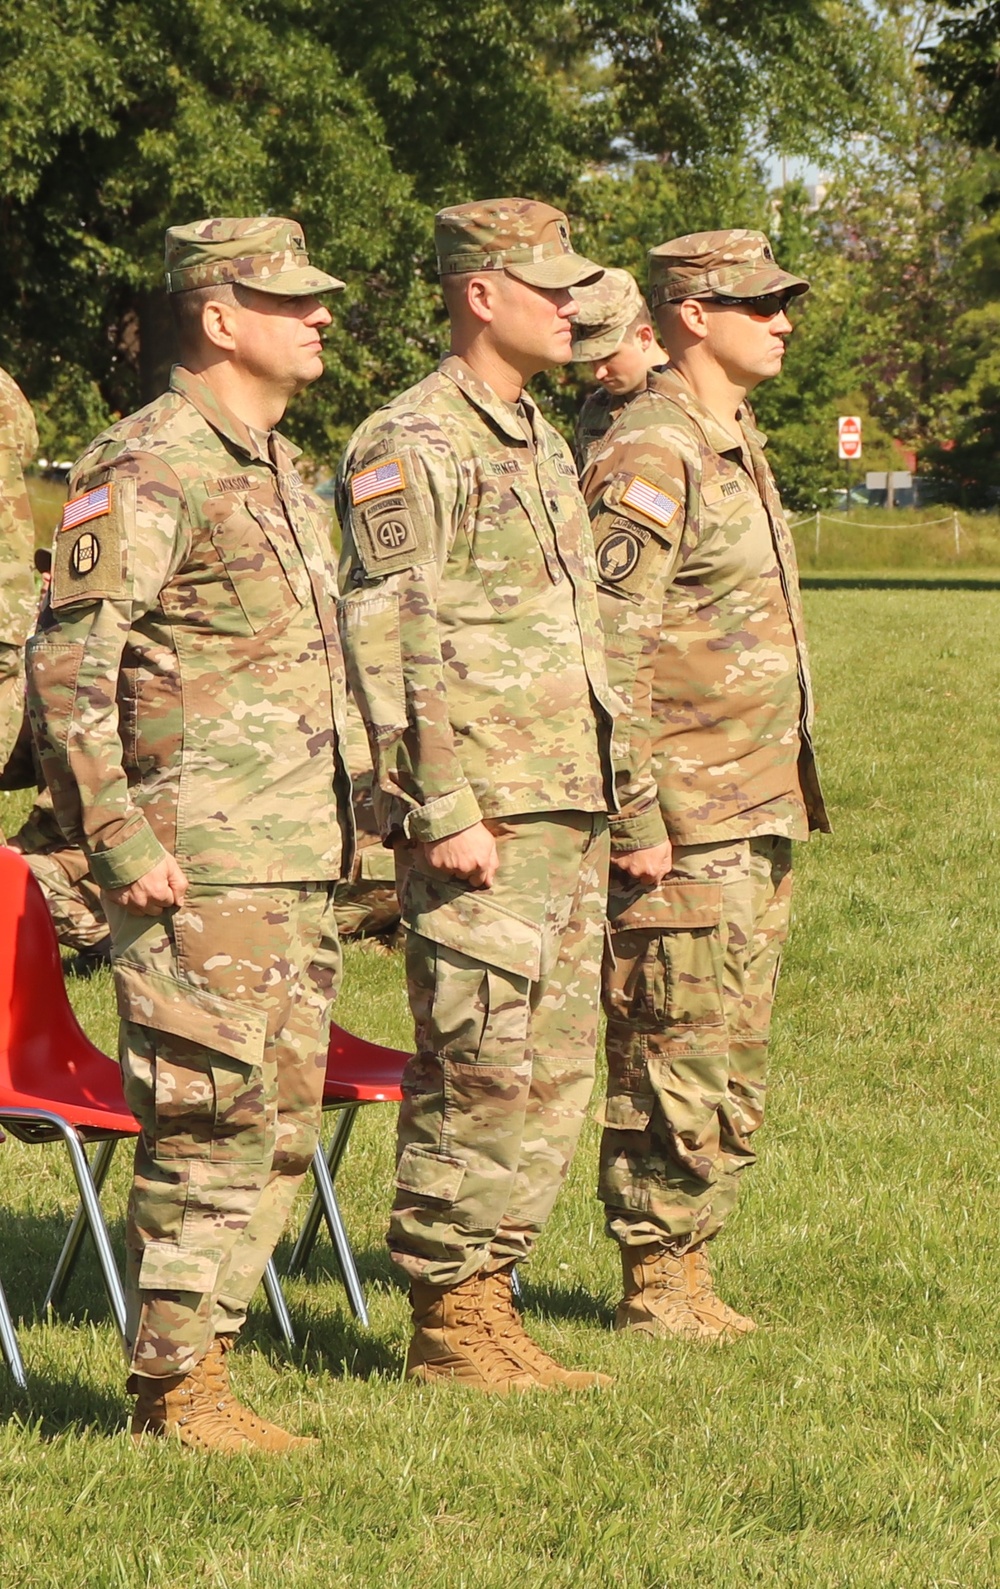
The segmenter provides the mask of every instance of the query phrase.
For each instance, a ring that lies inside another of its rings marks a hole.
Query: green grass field
[[[239,1388],[267,1414],[323,1435],[322,1455],[275,1459],[189,1458],[170,1447],[134,1452],[124,1435],[123,1367],[90,1259],[73,1285],[74,1316],[49,1324],[35,1314],[74,1199],[60,1150],[0,1147],[0,1260],[32,1383],[26,1400],[0,1378],[0,1586],[282,1588],[530,1589],[833,1589],[987,1589],[1000,1579],[998,1167],[991,1144],[999,1076],[997,705],[1000,694],[1000,589],[873,588],[863,575],[806,592],[820,708],[820,749],[837,834],[799,850],[795,927],[778,1000],[770,1107],[759,1164],[716,1254],[720,1291],[761,1323],[754,1338],[722,1349],[622,1338],[609,1331],[618,1267],[594,1199],[596,1129],[591,1126],[526,1281],[530,1328],[556,1354],[615,1374],[614,1389],[573,1399],[540,1392],[504,1405],[400,1382],[408,1309],[381,1246],[391,1168],[392,1110],[375,1107],[360,1121],[341,1179],[341,1199],[369,1292],[372,1332],[353,1324],[326,1244],[288,1294],[303,1346],[290,1362],[274,1341],[262,1296],[233,1371]],[[341,1022],[402,1045],[407,1033],[400,964],[355,948],[348,956]],[[101,1044],[114,1045],[110,979],[75,985],[83,1020]],[[118,1233],[127,1175],[123,1161],[106,1201]]]

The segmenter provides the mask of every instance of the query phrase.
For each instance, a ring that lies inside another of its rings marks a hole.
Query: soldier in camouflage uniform
[[[727,1339],[754,1328],[714,1293],[705,1249],[734,1206],[742,1174],[755,1158],[753,1136],[762,1121],[771,1004],[788,923],[792,842],[828,825],[816,775],[811,738],[812,702],[794,550],[760,434],[745,409],[746,392],[779,372],[790,324],[784,309],[808,284],[778,268],[766,238],[757,232],[727,231],[681,237],[651,251],[651,296],[671,368],[653,375],[594,451],[583,484],[593,523],[611,677],[631,709],[633,786],[620,789],[625,822],[612,839],[614,859],[626,869],[635,846],[673,843],[673,870],[652,890],[614,871],[609,908],[612,938],[604,970],[609,1076],[599,1182],[610,1234],[621,1244],[625,1286],[617,1327],[703,1339]],[[659,791],[658,808],[644,808],[650,765]]]
[[[351,687],[366,721],[375,766],[376,811],[397,859],[417,1051],[404,1077],[389,1250],[410,1279],[414,1324],[406,1375],[501,1393],[535,1384],[581,1386],[598,1378],[563,1370],[525,1335],[511,1300],[510,1269],[529,1254],[568,1169],[592,1086],[607,856],[613,700],[607,685],[588,520],[566,445],[522,390],[531,375],[571,358],[572,288],[600,271],[572,251],[566,217],[546,204],[513,199],[458,206],[436,216],[436,239],[453,347],[439,370],[373,415],[354,434],[340,469],[337,506],[343,530],[341,628]]]
[[[317,296],[343,285],[310,265],[299,226],[273,218],[207,220],[167,231],[166,266],[183,355],[165,395],[101,435],[77,463],[55,543],[50,591],[28,650],[29,701],[37,743],[61,828],[84,849],[103,895],[112,934],[125,1094],[141,1125],[127,1224],[128,1337],[136,1435],[172,1433],[201,1450],[285,1449],[300,1442],[239,1406],[228,1389],[226,1358],[317,1143],[330,1007],[340,972],[332,899],[335,880],[351,865],[350,790],[341,746],[345,691],[336,626],[335,582],[323,509],[301,486],[293,449],[275,429],[291,396],[322,373],[320,333],[331,317]]]
[[[75,969],[83,975],[110,960],[110,935],[99,888],[92,878],[87,857],[82,849],[68,844],[57,823],[49,790],[42,789],[21,828],[8,841],[9,845],[23,855],[43,892],[60,944],[77,951],[78,961]]]
[[[0,368],[0,771],[5,765],[17,739],[23,713],[23,648],[34,619],[36,598],[32,567],[34,528],[23,471],[38,449],[37,431],[31,408],[14,380]]]
[[[591,363],[598,389],[586,397],[578,418],[574,439],[574,454],[581,476],[590,455],[630,399],[645,387],[648,373],[667,365],[667,354],[659,344],[650,314],[635,279],[625,270],[608,268],[598,281],[581,288],[578,296],[579,314],[573,326],[573,356],[575,361]]]
[[[373,769],[364,723],[352,698],[348,696],[346,756],[352,782],[354,815],[357,835],[357,848],[351,876],[336,886],[335,913],[339,938],[371,940],[380,950],[392,946],[400,921],[400,912],[395,883],[395,869],[392,853],[383,846],[373,807],[372,793]]]

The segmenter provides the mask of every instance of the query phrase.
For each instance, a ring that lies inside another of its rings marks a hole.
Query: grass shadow
[[[557,1287],[546,1283],[536,1284],[522,1277],[522,1291],[519,1305],[525,1313],[535,1313],[543,1317],[596,1324],[602,1327],[610,1327],[615,1310],[604,1298],[595,1297],[581,1286]]]
[[[37,1215],[2,1208],[0,1212],[0,1250],[3,1254],[2,1278],[8,1302],[15,1324],[30,1324],[39,1321],[46,1289],[63,1247],[72,1217],[69,1213]],[[67,1294],[56,1311],[59,1318],[65,1321],[104,1323],[112,1316],[91,1238],[88,1233],[84,1238],[77,1265],[72,1274]],[[113,1247],[120,1258],[124,1243],[124,1222],[120,1219],[108,1225]]]
[[[355,1378],[364,1380],[377,1376],[393,1379],[400,1375],[402,1355],[394,1351],[374,1329],[364,1327],[351,1315],[346,1297],[340,1307],[332,1309],[318,1305],[289,1302],[289,1308],[297,1345],[290,1350],[278,1336],[269,1309],[255,1300],[240,1338],[242,1346],[257,1348],[277,1372],[291,1360],[310,1371],[327,1373],[336,1378]]]
[[[928,590],[1000,592],[1000,578],[976,579],[949,575],[930,577],[868,575],[835,576],[801,574],[800,579],[801,588],[811,590],[894,590],[917,591]]]
[[[52,1440],[67,1433],[98,1433],[105,1436],[117,1436],[125,1426],[129,1409],[124,1390],[125,1371],[122,1367],[122,1395],[116,1396],[77,1375],[71,1378],[55,1376],[51,1371],[33,1372],[29,1351],[25,1358],[28,1392],[19,1391],[10,1379],[0,1378],[0,1426],[18,1420],[32,1427],[43,1440]]]

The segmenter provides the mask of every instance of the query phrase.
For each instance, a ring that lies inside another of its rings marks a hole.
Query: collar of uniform
[[[523,447],[528,443],[522,427],[510,406],[501,399],[488,384],[479,378],[459,356],[449,354],[438,367],[441,373],[456,384],[468,400],[491,420],[502,432],[505,438]],[[526,392],[522,392],[521,399],[534,432],[537,407]]]
[[[740,440],[724,427],[698,398],[671,365],[650,372],[646,387],[677,402],[699,426],[712,450],[719,454],[741,449]],[[737,415],[745,444],[763,449],[767,443],[767,437],[755,427],[748,415],[747,406],[740,406]]]
[[[171,369],[170,388],[191,403],[211,427],[241,452],[261,463],[273,467],[274,461],[258,439],[261,433],[255,433],[240,419],[222,404],[203,378],[178,364]],[[276,459],[280,459],[279,466],[289,467],[300,451],[277,432],[270,432],[274,439]]]

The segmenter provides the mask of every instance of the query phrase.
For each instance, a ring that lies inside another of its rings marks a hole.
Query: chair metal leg
[[[62,1301],[78,1259],[86,1229],[86,1217],[81,1203],[74,1216],[44,1301],[44,1309],[56,1308]],[[100,1197],[119,1139],[109,1138],[99,1144],[90,1167],[90,1171],[96,1194]]]
[[[521,1283],[516,1266],[511,1269],[511,1274],[510,1274],[512,1294],[515,1301],[520,1303],[523,1295]]]
[[[352,1250],[340,1212],[329,1164],[318,1150],[313,1165],[317,1188],[317,1193],[334,1249],[341,1275],[354,1315],[363,1327],[369,1327],[369,1319],[363,1291],[356,1267]]]
[[[12,1318],[2,1284],[0,1282],[0,1349],[16,1385],[22,1390],[27,1390],[27,1381]]]
[[[63,1139],[69,1153],[84,1213],[95,1247],[113,1317],[124,1345],[126,1318],[124,1293],[83,1143],[76,1129],[58,1114],[48,1110],[25,1108],[3,1110],[2,1118],[12,1124],[19,1122],[31,1125],[40,1124],[54,1128]]]
[[[316,1165],[322,1160],[327,1168],[331,1179],[335,1177],[351,1134],[359,1104],[349,1104],[342,1107],[325,1158],[321,1147],[317,1147],[313,1162],[314,1173],[316,1177],[316,1188],[290,1259],[287,1272],[289,1276],[297,1275],[304,1267],[315,1245],[324,1211],[319,1188],[320,1183]]]
[[[123,1343],[126,1338],[126,1314],[124,1293],[116,1262],[83,1145],[75,1129],[64,1122],[60,1122],[60,1129],[69,1151],[88,1226],[94,1243],[113,1316]]]
[[[263,1283],[274,1319],[287,1347],[294,1350],[296,1341],[290,1316],[273,1258],[268,1262],[263,1275]]]

